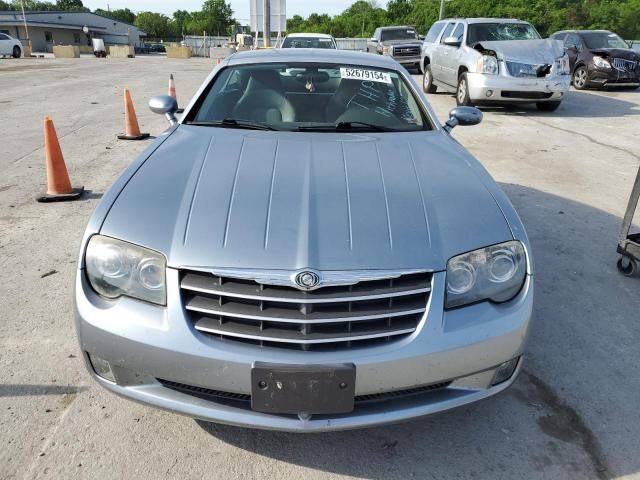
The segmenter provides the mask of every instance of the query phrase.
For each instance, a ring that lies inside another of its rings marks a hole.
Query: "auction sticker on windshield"
[[[382,83],[390,84],[392,83],[390,74],[388,73],[372,70],[361,69],[355,68],[344,68],[344,67],[340,69],[342,79],[349,79],[365,81],[370,81]]]

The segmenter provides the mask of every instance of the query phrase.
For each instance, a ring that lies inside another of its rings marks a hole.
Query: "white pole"
[[[445,0],[441,0],[440,7],[439,19],[442,20],[444,15]]]
[[[21,0],[21,4],[23,19],[25,31],[30,52],[32,50],[32,46],[28,30],[25,12],[24,5],[24,0]]]

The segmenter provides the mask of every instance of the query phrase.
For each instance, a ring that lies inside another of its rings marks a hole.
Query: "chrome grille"
[[[505,61],[510,76],[521,78],[540,78],[549,74],[552,66],[543,64],[531,64],[509,61]]]
[[[418,327],[424,315],[431,288],[432,275],[428,273],[413,273],[380,280],[362,281],[353,285],[328,286],[307,292],[288,286],[260,284],[252,280],[239,279],[192,271],[183,271],[181,275],[181,296],[189,319],[197,330],[213,335],[221,339],[281,348],[291,348],[303,350],[336,350],[398,340],[412,334]]]
[[[612,63],[614,67],[618,70],[622,72],[634,72],[639,62],[624,59],[620,58],[614,58]]]
[[[419,56],[421,52],[420,51],[420,47],[416,46],[405,47],[399,46],[401,47],[394,47],[393,52],[393,56],[398,57],[402,57]]]

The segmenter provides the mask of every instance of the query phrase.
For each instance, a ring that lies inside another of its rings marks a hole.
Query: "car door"
[[[367,45],[367,49],[369,53],[378,53],[378,47],[381,35],[380,36],[381,29],[378,27],[375,31],[373,36],[371,40],[369,40]]]
[[[458,82],[457,74],[459,65],[458,55],[464,34],[464,23],[458,22],[447,37],[443,35],[441,42],[441,47],[443,52],[442,69],[442,78],[445,83],[452,86],[456,86]],[[444,41],[448,37],[455,37],[460,44],[457,46],[444,45]]]
[[[10,39],[6,34],[0,33],[0,55],[7,55],[11,53],[10,50],[10,44],[12,43]]]
[[[579,36],[576,34],[569,33],[565,38],[564,43],[565,50],[569,58],[570,68],[572,73],[578,59],[579,54],[582,50],[582,42]]]
[[[448,51],[443,43],[445,38],[447,38],[452,33],[455,26],[455,22],[449,22],[443,30],[433,50],[433,58],[431,59],[432,71],[435,80],[444,82],[443,71],[443,66],[444,60],[449,52]]]

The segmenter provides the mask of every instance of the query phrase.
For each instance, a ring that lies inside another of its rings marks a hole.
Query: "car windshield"
[[[399,28],[395,29],[385,29],[381,31],[381,42],[399,40],[413,40],[417,39],[417,34],[415,29],[405,28]]]
[[[282,48],[310,48],[331,49],[335,49],[334,43],[331,38],[311,37],[286,37],[282,44]]]
[[[625,49],[630,46],[620,37],[616,34],[607,32],[589,32],[582,34],[586,45],[588,49],[611,48],[621,48]]]
[[[374,67],[341,64],[280,63],[276,64],[258,64],[227,67],[214,78],[213,82],[197,102],[194,110],[183,123],[224,128],[243,128],[265,130],[309,131],[333,132],[338,131],[407,131],[430,130],[432,126],[406,80],[397,71]]]
[[[527,23],[471,23],[468,28],[467,45],[474,45],[482,42],[493,41],[528,40],[535,40],[541,38],[533,26]]]

